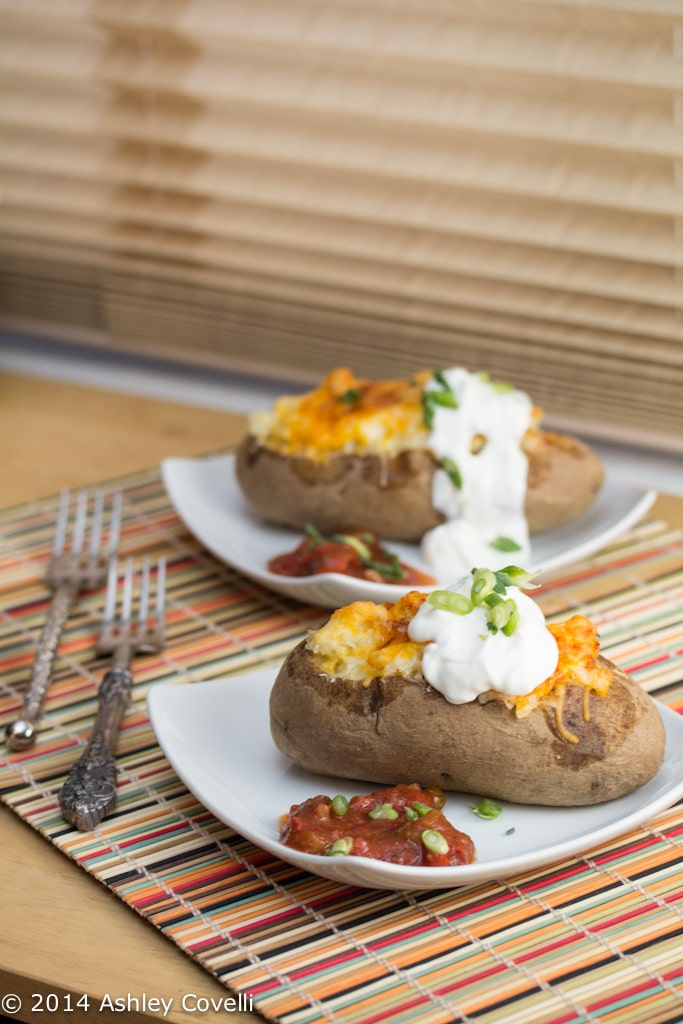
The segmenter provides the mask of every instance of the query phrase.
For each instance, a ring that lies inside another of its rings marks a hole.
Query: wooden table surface
[[[0,805],[0,870],[3,922],[0,932],[0,992],[21,995],[25,1010],[16,1019],[33,1022],[47,1017],[31,1011],[32,993],[70,993],[74,1002],[85,992],[90,998],[90,1011],[69,1013],[69,1022],[123,1020],[127,1024],[160,1019],[161,1012],[96,1013],[103,998],[156,997],[174,1000],[171,1012],[162,1019],[178,1024],[261,1021],[260,1015],[240,1012],[182,1010],[181,997],[193,993],[205,998],[224,999],[230,993],[161,934],[4,807]],[[230,445],[243,433],[244,417],[25,377],[0,374],[0,427],[3,431],[3,505],[7,507],[55,493],[63,486],[76,487],[152,466],[168,455],[192,456]],[[683,498],[659,497],[652,513],[683,527]]]

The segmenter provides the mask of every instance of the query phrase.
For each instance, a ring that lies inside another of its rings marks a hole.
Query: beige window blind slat
[[[520,198],[551,199],[561,195],[566,202],[589,204],[604,209],[627,209],[636,213],[668,214],[680,202],[669,159],[602,152],[597,166],[593,155],[558,146],[506,143],[486,136],[454,136],[458,160],[451,160],[448,180],[432,178],[428,194],[423,182],[400,175],[342,172],[336,167],[310,166],[274,159],[267,163],[236,153],[209,153],[176,145],[143,143],[44,128],[36,130],[5,123],[0,116],[0,166],[18,170],[34,166],[58,175],[122,186],[127,184],[245,202],[257,201],[297,210],[305,204],[311,210],[344,212],[376,221],[389,219],[419,225],[432,208],[442,223],[450,205],[459,205],[463,189],[501,193]]]
[[[419,266],[434,273],[451,272],[516,283],[653,303],[676,302],[679,287],[666,263],[667,221],[625,218],[621,234],[615,231],[615,241],[621,238],[622,244],[619,258],[606,259],[540,242],[537,248],[500,237],[481,239],[458,231],[455,223],[445,232],[446,210],[439,209],[437,217],[424,217],[421,225],[394,223],[388,215],[380,221],[348,216],[323,215],[323,211],[287,208],[251,201],[213,202],[207,197],[156,191],[136,186],[114,188],[87,178],[69,178],[54,174],[20,172],[16,169],[4,172],[4,198],[7,206],[61,214],[69,211],[78,217],[102,218],[114,226],[119,222],[198,232],[203,236],[249,243],[263,242],[277,247],[298,245],[305,252],[326,250],[351,258],[388,260],[404,266]],[[647,265],[637,261],[638,245],[628,246],[629,237],[640,243],[649,229],[653,236],[658,228],[663,246],[658,262]]]
[[[656,364],[647,362],[648,339],[630,338],[630,355],[622,351],[620,388],[614,389],[613,364],[605,339],[596,334],[583,359],[577,387],[573,378],[575,332],[565,331],[567,344],[550,351],[542,345],[525,345],[525,358],[521,366],[506,336],[473,334],[461,330],[411,322],[407,316],[392,323],[388,316],[374,317],[368,312],[330,312],[329,305],[315,310],[308,304],[297,303],[296,292],[279,302],[250,293],[246,280],[236,282],[237,304],[223,291],[211,291],[188,284],[188,274],[179,267],[175,285],[155,281],[145,264],[138,262],[136,278],[131,279],[126,270],[107,270],[100,261],[99,267],[84,267],[80,276],[66,269],[52,289],[53,303],[61,301],[66,287],[81,292],[82,306],[99,301],[99,322],[115,325],[121,347],[139,351],[134,330],[146,323],[145,349],[157,353],[181,352],[188,329],[205,363],[223,364],[221,340],[230,337],[232,366],[255,370],[254,345],[274,361],[286,354],[283,373],[300,377],[301,371],[291,374],[298,361],[305,360],[309,379],[315,379],[340,346],[370,374],[385,375],[388,363],[400,374],[409,371],[413,364],[415,340],[435,354],[438,365],[448,358],[455,337],[473,368],[482,366],[482,358],[493,358],[506,378],[533,388],[536,400],[552,409],[551,423],[558,421],[556,377],[563,380],[562,396],[572,417],[584,418],[601,414],[594,427],[604,434],[631,432],[639,422],[640,443],[651,442],[677,449],[676,435],[671,433],[671,410],[683,387],[680,369],[651,390],[642,386],[643,369],[656,369]],[[24,289],[29,306],[35,295],[35,279],[26,274],[13,291]],[[625,425],[621,411],[625,402],[631,407],[631,422]],[[29,256],[23,268],[19,259],[15,276],[34,265]],[[546,372],[550,361],[552,377]]]
[[[579,364],[578,354],[582,350],[595,354],[593,362],[605,357],[619,362],[621,378],[626,372],[624,360],[631,351],[658,358],[651,361],[651,374],[665,380],[681,362],[681,350],[677,341],[657,340],[654,333],[636,333],[637,325],[630,322],[617,332],[588,327],[577,316],[563,320],[542,319],[541,314],[550,312],[545,306],[535,321],[495,310],[458,305],[451,297],[448,306],[436,301],[420,305],[404,292],[402,314],[413,326],[435,327],[451,332],[476,331],[479,339],[502,336],[507,345],[516,344],[516,350],[523,349],[525,358],[552,361],[554,349],[561,353],[561,359],[569,356]],[[308,303],[311,308],[324,304],[342,306],[348,296],[322,284],[314,289],[310,283],[304,291],[293,276],[289,281],[233,269],[229,277],[227,270],[223,280],[229,280],[236,293],[257,296],[275,295],[283,299]],[[387,317],[396,306],[391,292],[383,295],[365,288],[354,292],[355,307],[367,317]],[[131,239],[128,263],[135,255],[137,277],[126,284],[137,295],[141,289],[146,298],[145,268],[149,273],[150,263],[144,260],[145,250]],[[200,285],[206,285],[205,275],[197,270],[186,253],[186,259],[177,261],[176,278],[191,277]],[[148,288],[153,301],[156,289],[164,285],[156,282]],[[320,340],[334,350],[336,338]],[[177,284],[169,287],[168,296],[177,294]],[[496,350],[492,343],[485,347],[489,354]],[[103,265],[114,268],[115,261]]]
[[[275,194],[261,195],[256,185],[249,199],[244,186],[231,205],[244,209],[245,217],[250,206],[266,222],[296,218],[305,232],[307,220],[319,218],[321,225],[329,213],[338,220],[334,228],[342,233],[338,243],[343,246],[343,225],[365,225],[368,231],[393,226],[397,230],[447,233],[452,236],[479,238],[499,244],[538,247],[541,251],[601,257],[664,266],[676,265],[678,242],[672,227],[671,215],[646,215],[628,209],[621,211],[546,200],[523,200],[498,193],[491,195],[472,190],[425,191],[421,197],[414,190],[399,188],[393,191],[388,180],[374,207],[371,202],[373,192],[351,196],[348,202],[329,200],[296,205],[286,201],[286,184],[279,203]],[[109,203],[102,203],[101,216],[114,221],[118,216],[117,203],[134,202],[135,195],[152,220],[158,211],[172,208],[174,203],[187,211],[186,229],[192,230],[191,214],[211,203],[210,194],[174,193],[170,189],[127,188],[123,177],[118,188],[103,187],[101,179],[76,183],[54,174],[54,189],[36,189],[34,202],[43,208],[46,203],[60,204],[62,190],[67,204],[72,193],[85,204],[88,192],[99,190]],[[26,198],[25,178],[17,166],[5,170],[4,179],[8,198],[16,181]],[[414,212],[409,218],[401,212],[407,206]],[[35,171],[25,176],[35,178]]]
[[[154,228],[151,215],[146,222],[123,218],[111,224],[100,223],[87,216],[55,214],[42,210],[37,214],[18,208],[5,217],[13,220],[17,233],[85,242],[113,251],[117,248],[148,257],[161,251],[170,260],[235,269],[286,280],[299,279],[308,283],[312,302],[317,288],[341,279],[360,296],[378,293],[388,296],[399,294],[414,302],[455,305],[508,317],[540,317],[578,325],[594,324],[605,329],[628,331],[635,330],[652,338],[679,337],[678,317],[664,306],[603,299],[562,290],[538,289],[504,281],[482,281],[447,274],[440,268],[428,274],[424,266],[345,258],[330,245],[332,251],[308,250],[302,245],[269,245],[246,238],[234,239],[172,229],[160,224]]]
[[[105,343],[293,376],[295,367],[321,373],[344,358],[360,373],[404,373],[423,365],[461,362],[507,376],[556,413],[609,432],[638,429],[662,443],[683,445],[683,9],[680,0],[411,0],[184,0],[0,0],[0,259],[5,270],[0,312],[6,323],[20,323]]]

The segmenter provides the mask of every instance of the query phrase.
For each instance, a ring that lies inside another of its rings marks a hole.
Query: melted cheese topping
[[[417,373],[409,380],[372,381],[356,377],[349,368],[342,367],[332,371],[316,389],[300,396],[282,396],[271,409],[254,412],[249,417],[249,431],[262,445],[285,455],[298,455],[321,461],[341,453],[393,455],[409,449],[424,449],[429,447],[430,433],[424,422],[423,393],[433,379],[433,374],[427,370]],[[479,432],[471,440],[471,452],[480,451],[486,444],[487,438]],[[532,412],[534,426],[525,440],[523,447],[533,443],[532,435],[541,416],[541,410],[536,407]]]
[[[428,596],[412,590],[393,605],[389,603],[355,602],[335,612],[321,629],[308,632],[307,647],[318,669],[329,676],[362,682],[366,687],[373,679],[395,675],[406,679],[423,680],[422,659],[425,643],[410,640],[408,632],[409,623]],[[600,697],[606,693],[612,680],[612,671],[598,663],[599,643],[595,626],[583,616],[575,615],[565,622],[546,625],[557,643],[559,658],[554,673],[527,695],[513,696],[490,690],[478,698],[483,703],[489,700],[501,700],[521,718],[540,706],[548,706],[554,710],[559,734],[570,743],[578,740],[562,725],[562,705],[566,688],[571,683],[585,687],[584,717],[588,720],[588,696],[591,691]]]
[[[317,389],[299,397],[287,396],[279,399],[271,411],[254,413],[249,419],[249,429],[261,444],[286,455],[298,455],[318,460],[342,453],[375,454],[393,455],[410,448],[426,448],[428,432],[423,422],[422,394],[424,385],[431,375],[427,373],[418,374],[411,380],[370,381],[357,378],[348,368],[340,368],[331,372]]]

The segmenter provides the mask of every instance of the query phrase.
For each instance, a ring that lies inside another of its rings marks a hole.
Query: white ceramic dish
[[[269,733],[268,699],[275,672],[270,668],[242,675],[196,684],[159,684],[151,689],[147,698],[151,721],[161,747],[180,778],[207,809],[246,838],[285,861],[310,872],[345,884],[400,890],[444,888],[501,879],[568,858],[624,834],[683,797],[683,717],[660,704],[667,733],[666,758],[658,775],[641,789],[621,799],[587,808],[550,808],[503,804],[503,813],[495,820],[481,820],[471,811],[478,798],[448,793],[446,814],[454,825],[472,836],[478,854],[475,864],[449,868],[406,867],[352,856],[327,858],[293,851],[278,841],[278,820],[291,806],[319,793],[351,795],[380,787],[310,774],[292,765],[275,747]]]
[[[234,455],[222,455],[202,458],[166,458],[161,465],[163,482],[170,500],[181,519],[196,538],[214,555],[252,579],[275,591],[306,603],[336,608],[355,600],[395,601],[408,589],[429,589],[369,582],[334,573],[298,578],[289,578],[270,573],[265,566],[271,557],[293,549],[304,535],[257,519],[244,501],[234,476]],[[533,537],[531,563],[523,567],[540,573],[588,556],[611,541],[641,518],[655,500],[656,490],[642,491],[620,483],[609,482],[609,478],[591,509],[572,524]],[[390,542],[386,545],[406,562],[433,574],[420,557],[419,548],[414,545]],[[446,586],[455,580],[443,578],[437,581]]]

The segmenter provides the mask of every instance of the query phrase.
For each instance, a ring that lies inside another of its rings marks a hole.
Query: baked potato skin
[[[519,803],[558,806],[590,805],[620,797],[638,788],[655,775],[663,759],[665,732],[656,704],[642,688],[604,658],[599,660],[610,667],[615,677],[605,697],[590,696],[590,721],[584,721],[582,686],[567,686],[562,722],[580,741],[574,744],[560,738],[555,729],[553,712],[538,708],[520,720],[501,702],[449,704],[438,692],[422,681],[408,681],[397,676],[372,680],[369,686],[320,674],[303,641],[288,656],[275,680],[270,699],[271,734],[278,749],[292,761],[312,772],[377,783],[412,782]]]
[[[385,539],[419,542],[425,533],[442,522],[444,517],[432,507],[432,479],[438,464],[429,451],[414,449],[392,456],[338,454],[323,462],[296,456],[285,456],[261,445],[251,434],[244,438],[236,452],[236,476],[242,492],[254,510],[266,519],[301,531],[309,521],[324,533],[364,528]],[[538,434],[529,449],[529,470],[525,510],[531,534],[553,529],[580,516],[594,500],[605,478],[601,461],[589,447],[578,440],[555,434]]]
[[[591,506],[603,485],[605,476],[603,464],[593,449],[576,438],[554,433],[544,432],[531,437],[526,446],[529,463],[525,509],[530,533],[537,534],[575,520]]]
[[[431,482],[437,464],[429,451],[411,450],[394,457],[346,455],[333,456],[324,462],[302,457],[282,455],[260,445],[253,436],[246,436],[236,451],[236,476],[243,493],[256,512],[268,519],[301,531],[309,522],[324,534],[353,529],[366,529],[385,539],[417,541],[430,529],[444,520],[431,505]]]

